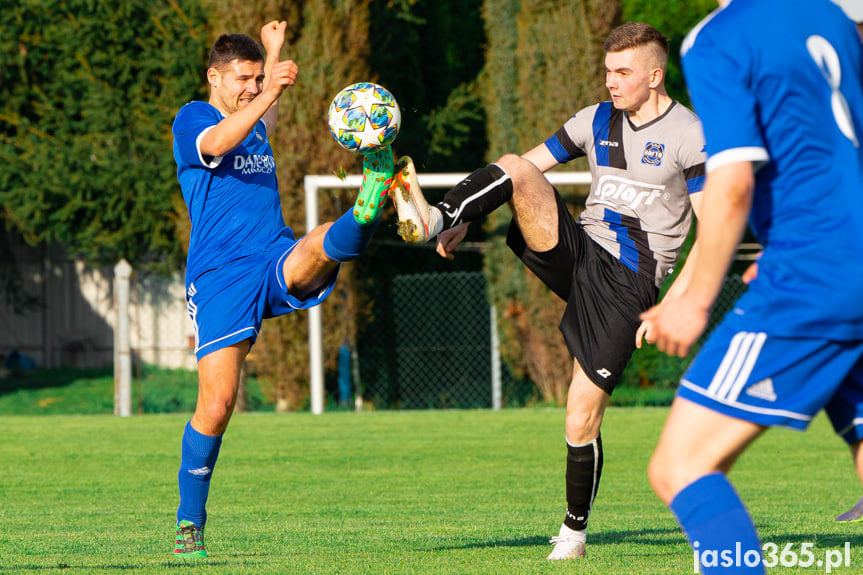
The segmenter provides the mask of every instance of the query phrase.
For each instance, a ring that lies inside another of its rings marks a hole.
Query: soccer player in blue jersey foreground
[[[364,157],[364,179],[356,206],[334,222],[315,227],[298,240],[283,220],[273,152],[267,138],[275,130],[280,96],[297,80],[298,64],[279,58],[285,39],[286,22],[274,21],[262,26],[261,37],[266,56],[257,42],[243,34],[222,35],[213,45],[206,77],[210,87],[209,102],[190,102],[179,111],[173,125],[174,151],[180,183],[192,225],[186,275],[188,309],[195,326],[199,382],[198,402],[193,416],[184,429],[179,477],[179,502],[174,553],[186,557],[207,557],[203,536],[207,518],[206,503],[212,474],[224,434],[235,404],[242,362],[258,335],[263,319],[318,305],[331,293],[341,262],[352,260],[364,252],[375,229],[393,177],[393,157],[389,147]]]
[[[424,241],[438,234],[437,252],[450,258],[470,222],[508,202],[514,215],[506,242],[527,267],[567,304],[559,327],[574,361],[565,421],[566,462],[565,475],[566,511],[548,560],[574,559],[585,556],[587,526],[600,481],[604,457],[600,429],[604,412],[641,335],[639,314],[655,303],[660,287],[672,269],[690,228],[693,211],[698,215],[705,160],[703,133],[697,116],[667,95],[664,84],[668,42],[658,30],[644,23],[629,22],[612,30],[605,43],[606,86],[611,99],[579,110],[556,133],[524,155],[506,154],[493,164],[477,170],[451,190],[434,206],[427,205],[415,181],[404,181],[404,169],[397,174],[393,198],[399,215],[400,234],[408,241]],[[577,221],[542,172],[586,155],[593,180],[584,210]],[[682,270],[668,293],[672,295],[685,285],[686,269]],[[696,259],[697,245],[692,248],[689,261]]]
[[[695,262],[688,287],[676,298],[663,302],[641,316],[649,326],[648,339],[668,354],[686,356],[703,329],[748,220],[764,248],[756,278],[706,342],[683,378],[649,467],[651,485],[676,516],[700,560],[703,573],[764,573],[760,541],[751,518],[726,476],[738,456],[768,427],[781,426],[803,430],[822,407],[859,464],[863,422],[863,252],[859,247],[863,221],[863,76],[863,51],[855,25],[830,0],[733,0],[724,3],[688,35],[682,48],[684,71],[694,105],[704,125],[708,156],[707,173],[698,237],[703,254],[712,254]]]

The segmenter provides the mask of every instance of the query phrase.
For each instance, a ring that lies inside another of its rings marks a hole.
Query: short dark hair
[[[665,58],[667,59],[668,51],[668,40],[662,33],[650,25],[638,22],[627,22],[612,30],[609,34],[603,46],[605,52],[617,52],[642,46],[652,44],[661,49]]]
[[[249,36],[244,34],[223,34],[214,43],[211,49],[208,67],[215,68],[219,68],[224,66],[236,59],[243,61],[264,62],[264,53],[262,47],[253,39]]]

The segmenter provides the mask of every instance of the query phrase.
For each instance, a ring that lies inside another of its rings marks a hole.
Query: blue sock
[[[738,495],[723,473],[714,473],[702,477],[681,490],[669,505],[683,529],[692,547],[695,571],[707,574],[745,574],[766,573],[762,564],[761,546],[755,527]]]
[[[222,441],[222,435],[214,436],[203,435],[192,428],[190,420],[185,428],[182,444],[181,466],[178,475],[180,502],[177,512],[177,521],[185,520],[193,522],[197,526],[202,528],[206,522],[207,514],[205,508],[213,469],[217,459]]]
[[[324,253],[333,260],[343,262],[353,260],[364,252],[379,223],[379,218],[372,223],[365,225],[360,224],[354,218],[351,209],[333,223],[326,233],[323,243]]]

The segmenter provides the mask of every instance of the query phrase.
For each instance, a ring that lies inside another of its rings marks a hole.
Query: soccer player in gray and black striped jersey
[[[606,84],[612,100],[582,109],[549,139],[521,156],[508,153],[493,164],[473,172],[433,207],[425,203],[411,162],[401,165],[393,195],[399,215],[399,232],[406,241],[419,242],[438,235],[437,252],[449,259],[466,232],[466,224],[508,202],[514,215],[506,241],[528,268],[567,303],[560,327],[573,360],[573,374],[568,394],[565,431],[567,446],[566,483],[567,511],[549,559],[568,559],[584,556],[587,522],[599,484],[603,460],[600,425],[611,394],[633,352],[650,326],[639,322],[639,314],[655,304],[659,288],[673,266],[690,227],[693,210],[697,217],[704,174],[705,151],[701,126],[695,114],[669,97],[664,87],[668,43],[661,33],[644,23],[627,23],[613,30],[605,43]],[[585,208],[577,222],[542,172],[583,155],[588,158],[593,181]],[[686,265],[665,297],[672,298],[683,290],[688,278]],[[688,263],[697,259],[698,245],[694,245]]]
[[[543,144],[553,156],[556,163],[564,163],[587,154],[592,176],[591,188],[579,223],[590,237],[633,271],[646,275],[661,285],[676,259],[691,224],[690,195],[700,191],[704,173],[704,142],[700,124],[694,113],[673,100],[660,116],[640,126],[628,121],[627,113],[607,101],[590,107],[575,115],[552,137]]]

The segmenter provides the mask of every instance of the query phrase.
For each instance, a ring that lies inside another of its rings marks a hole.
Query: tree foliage
[[[0,174],[0,214],[7,227],[34,245],[60,242],[72,253],[93,262],[113,263],[124,257],[134,265],[164,271],[176,269],[183,257],[183,250],[175,235],[177,184],[171,150],[171,123],[179,105],[202,92],[197,73],[207,54],[203,12],[194,0],[131,0],[120,2],[69,0],[62,3],[28,0],[7,5],[0,12],[0,158],[4,167]]]
[[[482,160],[486,146],[483,111],[476,83],[477,76],[483,65],[482,43],[484,39],[480,9],[481,0],[376,0],[371,3],[370,65],[380,81],[391,90],[399,102],[404,126],[394,146],[399,153],[412,155],[420,170],[431,172],[453,172],[473,169]]]
[[[642,21],[653,26],[665,34],[669,41],[669,62],[666,80],[666,87],[671,97],[688,105],[689,100],[680,63],[680,47],[685,36],[699,21],[717,7],[717,0],[677,0],[659,5],[652,0],[623,0],[624,20]]]

